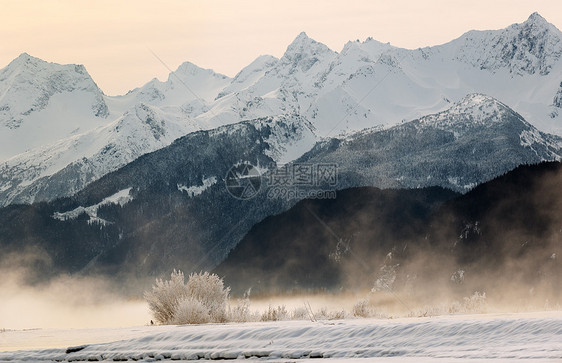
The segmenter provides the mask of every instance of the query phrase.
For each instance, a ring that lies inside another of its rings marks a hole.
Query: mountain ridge
[[[140,156],[134,161],[101,177],[70,197],[28,205],[13,205],[0,209],[0,250],[31,248],[41,250],[45,261],[51,261],[52,273],[110,274],[122,278],[154,276],[163,273],[171,266],[187,271],[208,270],[219,264],[253,225],[267,217],[283,212],[312,192],[318,195],[318,190],[336,192],[350,187],[375,186],[382,188],[420,188],[432,186],[447,187],[464,193],[476,186],[522,164],[533,163],[560,157],[562,150],[558,145],[561,138],[542,134],[507,107],[498,116],[481,112],[484,122],[479,122],[455,136],[454,128],[442,129],[416,120],[386,129],[362,131],[345,138],[334,138],[318,141],[314,128],[298,115],[263,118],[191,133],[174,141],[168,146]],[[316,185],[274,185],[275,177],[291,171],[295,166],[336,165],[336,184],[323,183]],[[247,200],[240,200],[231,194],[227,185],[227,174],[232,168],[246,162],[252,164],[261,176],[257,195]],[[500,105],[494,99],[480,95],[468,96],[465,103]],[[524,131],[539,136],[533,142],[523,143],[521,137]],[[277,187],[285,188],[287,192],[300,191],[292,197],[276,192]],[[470,114],[465,114],[460,123],[470,122]],[[553,137],[553,145],[541,141]],[[453,108],[458,113],[471,107]],[[286,155],[297,150],[304,154],[299,158],[299,154]],[[283,164],[296,157],[296,163]],[[77,238],[84,238],[83,242],[75,244]],[[126,200],[125,204],[109,201]]]
[[[562,71],[560,32],[538,14],[533,14],[524,22],[499,30],[470,33],[442,45],[412,50],[393,47],[370,38],[363,42],[348,42],[339,53],[301,33],[289,46],[281,58],[261,55],[232,79],[188,62],[183,63],[163,81],[155,79],[123,96],[107,97],[95,86],[89,94],[79,91],[53,94],[44,111],[35,111],[25,117],[42,125],[32,131],[21,129],[0,129],[0,168],[4,171],[0,191],[9,191],[10,198],[0,200],[0,206],[14,201],[29,202],[68,196],[106,173],[117,169],[144,154],[169,145],[171,141],[194,131],[212,129],[246,120],[296,115],[320,138],[348,135],[370,127],[388,127],[443,111],[470,94],[479,93],[491,96],[508,106],[541,131],[562,135],[561,91],[560,82]],[[48,178],[64,184],[56,173],[66,173],[71,182],[56,188],[44,188]],[[90,107],[104,103],[107,117],[97,117]],[[302,154],[302,144],[293,151],[286,147],[284,159]],[[11,121],[2,118],[2,105],[0,101],[0,127]],[[22,82],[26,94],[38,90]],[[539,136],[534,134],[524,137],[529,140]],[[23,62],[28,55],[22,55],[18,62]],[[74,72],[76,67],[68,66],[69,71]],[[86,72],[82,76],[92,80]]]

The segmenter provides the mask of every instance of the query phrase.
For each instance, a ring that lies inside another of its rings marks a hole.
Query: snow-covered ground
[[[318,358],[328,358],[332,361],[407,361],[414,362],[444,361],[451,362],[505,361],[520,360],[548,362],[562,361],[562,311],[543,313],[467,315],[395,319],[353,319],[315,322],[302,321],[172,326],[151,326],[110,329],[56,330],[0,331],[0,361],[37,361],[138,360],[143,361],[166,360],[258,358],[276,361],[290,361]]]

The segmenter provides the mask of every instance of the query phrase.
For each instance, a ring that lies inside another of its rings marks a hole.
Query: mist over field
[[[259,320],[268,309],[282,307],[286,310],[282,319],[310,319],[312,314],[319,312],[327,317],[353,317],[359,308],[363,309],[359,315],[378,317],[421,316],[461,313],[538,311],[561,309],[561,285],[562,198],[559,187],[562,183],[562,169],[557,162],[521,168],[458,197],[438,189],[412,191],[363,189],[340,191],[337,200],[303,201],[287,212],[267,219],[254,228],[216,271],[232,289],[229,305],[233,309],[246,292],[250,291],[248,304],[253,320]],[[30,247],[22,252],[5,253],[0,260],[1,272],[0,329],[44,328],[111,327],[149,324],[151,318],[142,295],[155,283],[155,277],[129,278],[80,274],[41,275],[52,263],[48,254],[39,248]]]
[[[150,323],[150,315],[145,302],[142,298],[142,293],[135,297],[127,293],[116,283],[103,278],[72,276],[65,275],[56,277],[46,281],[30,284],[26,279],[25,267],[15,268],[10,269],[4,268],[0,271],[0,289],[2,297],[0,301],[0,329],[75,328],[106,328],[144,325]]]

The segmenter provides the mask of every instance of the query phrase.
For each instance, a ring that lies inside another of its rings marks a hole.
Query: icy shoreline
[[[562,312],[531,314],[443,316],[430,318],[390,319],[353,319],[321,322],[299,321],[290,321],[255,323],[140,327],[112,329],[7,331],[0,333],[0,350],[15,349],[18,345],[25,346],[25,350],[0,352],[0,361],[49,361],[136,360],[140,361],[165,360],[258,358],[271,360],[290,359],[328,358],[347,361],[358,359],[402,359],[428,360],[443,359],[447,361],[480,360],[510,360],[514,359],[550,361],[562,359]],[[34,346],[53,346],[58,342],[60,348],[29,349]],[[75,349],[69,349],[71,343],[86,344]]]

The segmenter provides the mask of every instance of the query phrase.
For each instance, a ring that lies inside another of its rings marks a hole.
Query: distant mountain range
[[[271,117],[219,127],[213,130],[192,133],[175,141],[169,146],[145,155],[92,183],[71,197],[30,205],[13,205],[0,209],[0,249],[6,251],[36,251],[42,277],[61,272],[101,273],[124,278],[158,275],[174,267],[189,271],[211,269],[220,263],[254,225],[269,216],[283,212],[308,195],[306,191],[336,191],[357,186],[375,186],[387,188],[411,188],[438,186],[464,192],[521,164],[560,159],[562,154],[562,138],[540,132],[507,106],[490,97],[474,93],[446,111],[382,130],[370,129],[338,138],[326,139],[314,145],[313,128],[301,118]],[[287,167],[332,165],[336,167],[335,183],[284,187],[304,192],[290,197],[270,193],[274,185],[269,182]],[[262,174],[258,194],[247,200],[236,199],[229,192],[226,181],[230,168],[246,161]],[[281,167],[280,162],[289,147],[305,150],[312,148],[293,163]]]
[[[276,160],[283,163],[297,160],[317,142],[335,137],[348,136],[366,128],[379,127],[387,128],[410,120],[445,111],[468,95],[477,93],[492,97],[513,110],[543,133],[562,135],[561,97],[562,93],[562,33],[535,12],[525,22],[494,31],[472,31],[444,45],[411,50],[401,49],[369,39],[363,42],[348,42],[339,54],[302,33],[289,46],[281,59],[262,55],[232,78],[187,63],[182,64],[164,83],[155,79],[123,96],[111,97],[104,95],[82,66],[52,64],[23,53],[0,72],[0,205],[46,201],[75,194],[90,183],[148,153],[170,145],[173,141],[192,132],[214,129],[221,126],[271,117],[302,120],[299,128],[310,128],[310,135],[297,145],[286,145]],[[418,185],[417,181],[405,181],[405,185]]]

